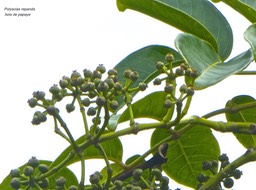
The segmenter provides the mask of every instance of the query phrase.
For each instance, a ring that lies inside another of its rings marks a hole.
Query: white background
[[[114,0],[100,0],[96,1],[82,0],[71,1],[63,0],[46,0],[42,1],[36,0],[31,1],[23,0],[0,0],[0,23],[1,27],[0,34],[0,78],[1,84],[0,99],[1,103],[0,116],[0,182],[8,174],[10,170],[24,164],[32,155],[40,159],[53,160],[67,146],[66,142],[53,132],[53,121],[49,118],[45,124],[33,127],[30,121],[35,110],[28,107],[27,100],[32,97],[33,91],[42,90],[47,92],[50,86],[57,83],[63,75],[68,75],[74,70],[81,71],[86,68],[93,69],[99,64],[103,64],[109,69],[113,67],[126,56],[136,50],[148,45],[157,44],[174,47],[173,42],[179,31],[167,25],[149,17],[133,11],[119,12],[116,7]],[[197,91],[189,114],[200,116],[211,111],[225,106],[226,101],[237,95],[248,94],[255,97],[255,84],[252,77],[244,77],[232,76],[220,83],[203,91]],[[243,40],[243,32],[250,25],[246,20],[223,4],[219,2],[218,7],[222,10],[234,29],[235,38],[233,56],[245,50],[250,46]],[[232,135],[222,135],[217,132],[217,136],[221,143],[221,151],[228,154],[231,161],[245,152],[245,151]],[[148,138],[144,133],[138,137],[132,136],[123,139],[126,147],[124,155],[125,159],[130,155],[143,152],[149,145]],[[254,181],[251,176],[255,174],[256,163],[241,167],[244,174],[241,179],[235,182],[234,189],[248,189],[253,189]],[[5,17],[4,7],[34,7],[35,11],[31,13],[31,17]],[[80,118],[75,116],[71,121],[71,127],[76,137],[80,134],[79,124]],[[96,170],[100,170],[100,164],[91,161],[88,175]],[[180,185],[176,185],[172,182],[171,188],[183,187]],[[77,166],[72,168],[77,170]],[[216,119],[224,119],[220,117]]]

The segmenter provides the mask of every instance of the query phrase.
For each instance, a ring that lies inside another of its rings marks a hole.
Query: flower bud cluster
[[[217,160],[207,161],[203,162],[202,165],[202,169],[205,170],[209,170],[215,175],[218,168],[218,163],[219,160],[220,164],[220,168],[219,169],[220,171],[230,164],[228,156],[225,154],[221,154],[218,158],[218,161],[215,161]],[[223,184],[225,188],[232,188],[234,184],[234,182],[233,178],[236,179],[240,179],[242,173],[239,169],[235,169],[235,168],[227,172],[226,170],[225,173],[225,177],[222,181]],[[197,176],[197,180],[199,181],[198,188],[202,186],[210,177],[211,176],[207,176],[201,173]],[[221,185],[222,184],[218,185],[221,186]]]

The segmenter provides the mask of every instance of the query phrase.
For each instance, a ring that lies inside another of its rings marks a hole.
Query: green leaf
[[[138,101],[133,104],[132,105],[133,115],[134,113],[134,118],[150,118],[155,119],[159,121],[161,121],[167,112],[168,109],[164,108],[164,102],[166,98],[166,93],[164,92],[155,92],[150,94]],[[127,108],[121,115],[118,121],[118,123],[124,122],[129,120],[130,118],[129,111]]]
[[[241,14],[246,18],[252,23],[256,22],[256,4],[255,0],[221,0],[225,3]]]
[[[117,138],[113,138],[113,139],[102,142],[100,144],[104,150],[109,160],[111,160],[115,162],[120,162],[122,159],[123,153],[123,149],[121,141]],[[99,150],[92,145],[88,147],[83,151],[85,160],[86,159],[102,159],[103,157]],[[56,159],[51,166],[51,168],[61,163],[70,153],[73,149],[73,147],[69,146],[56,158]],[[67,166],[77,162],[80,161],[79,157],[76,155],[73,159],[69,161],[66,165]],[[78,144],[85,142],[85,138],[86,137],[82,136],[75,142]]]
[[[227,121],[234,122],[251,122],[256,123],[256,108],[252,108],[248,109],[242,110],[236,113],[226,113],[226,117]],[[256,146],[256,137],[255,135],[239,134],[234,134],[238,140],[245,148],[254,147]],[[227,102],[226,107],[232,107],[237,105],[241,105],[247,103],[251,103],[255,102],[255,99],[253,97],[245,95],[240,95],[242,96],[237,96],[233,98]]]
[[[65,167],[63,168],[53,175],[49,177],[48,176],[49,182],[48,190],[49,189],[55,189],[55,181],[58,177],[62,176],[62,177],[66,178],[66,187],[68,187],[72,185],[78,185],[78,181],[75,175],[72,171]],[[10,185],[11,177],[9,174],[2,182],[0,185],[0,189],[11,189]],[[50,166],[52,162],[50,161],[43,160],[39,160],[40,164],[44,164]],[[19,168],[22,173],[23,169],[28,165],[26,164],[22,165],[24,166],[19,167]],[[39,172],[37,168],[35,170],[35,175],[39,174]]]
[[[194,69],[199,73],[199,77],[195,81],[194,88],[198,90],[203,89],[216,84],[224,79],[229,76],[246,68],[253,60],[253,56],[251,50],[249,50],[224,63],[218,55],[210,44],[205,41],[200,39],[195,36],[188,34],[179,34],[176,39],[175,42],[176,47],[190,66]]]
[[[115,131],[117,127],[119,118],[120,118],[120,115],[112,115],[109,120],[107,127],[108,130],[111,131]]]
[[[207,175],[214,175],[208,171],[204,171],[202,168],[202,163],[205,161],[217,160],[220,153],[220,150],[218,142],[213,135],[211,130],[206,127],[197,125],[182,135],[178,140],[169,142],[168,146],[167,155],[167,163],[163,165],[163,169],[168,176],[177,182],[184,185],[195,189],[198,183],[197,179],[198,173],[203,173]],[[167,129],[156,129],[153,133],[151,139],[151,146],[164,139],[171,135],[171,131]]]
[[[151,45],[138,50],[129,55],[116,65],[115,68],[118,72],[118,78],[121,83],[125,84],[125,78],[124,80],[123,74],[124,70],[128,68],[132,70],[136,70],[139,74],[139,78],[138,79],[134,84],[133,86],[137,86],[140,82],[148,83],[151,81],[160,74],[157,70],[155,64],[158,61],[162,61],[164,62],[165,57],[167,53],[172,53],[174,56],[174,61],[173,65],[174,67],[180,64],[183,60],[177,51],[176,51],[171,48],[164,46],[155,45]],[[123,97],[118,96],[120,97],[117,97],[117,101],[119,102],[119,107],[118,111],[124,104]],[[133,97],[139,90],[137,90],[132,93]]]
[[[193,34],[209,42],[214,48],[221,56],[223,60],[227,58],[230,54],[232,49],[233,41],[233,37],[231,28],[229,24],[225,18],[209,1],[205,0],[139,0],[117,0],[117,5],[120,11],[125,11],[123,10],[130,9],[135,10],[150,16],[164,22],[177,28],[185,32]]]
[[[256,24],[252,24],[254,25],[249,26],[247,30],[245,31],[244,36],[245,40],[250,44],[254,54],[254,60],[256,60]]]

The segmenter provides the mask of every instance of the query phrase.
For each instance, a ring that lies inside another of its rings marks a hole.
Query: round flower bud
[[[13,189],[20,189],[20,184],[21,186],[20,181],[20,179],[16,177],[14,177],[13,179],[12,177],[10,184]]]
[[[139,89],[142,91],[146,90],[147,86],[148,87],[146,83],[139,83]]]
[[[50,93],[54,94],[58,94],[60,91],[59,87],[56,85],[52,85],[54,86],[51,86],[49,90],[50,92]]]
[[[41,112],[40,111],[37,115],[37,119],[41,122],[45,122],[47,119],[46,114],[45,114]]]
[[[191,77],[194,78],[198,77],[198,75],[199,75],[197,71],[193,70],[191,73]]]
[[[199,175],[198,173],[197,180],[201,183],[208,181],[207,180],[207,178],[204,174],[200,173]]]
[[[49,167],[48,166],[44,164],[40,164],[38,167],[38,168],[41,174],[42,173],[43,174],[49,171]]]
[[[175,74],[178,76],[180,76],[184,75],[184,70],[182,68],[178,68],[175,70]]]
[[[102,75],[99,71],[95,70],[94,70],[92,74],[92,79],[99,78],[97,79],[101,79]]]
[[[229,159],[227,155],[225,154],[221,154],[218,159],[220,162],[228,161]]]
[[[169,178],[165,176],[162,176],[161,179],[161,185],[164,186],[168,186],[169,182]]]
[[[187,91],[187,87],[184,83],[180,88],[181,89],[179,89],[181,93],[186,93]]]
[[[188,94],[186,95],[193,96],[195,91],[194,90],[192,87],[188,87],[186,93]]]
[[[23,174],[26,176],[31,176],[34,172],[34,168],[31,166],[26,166],[23,171]]]
[[[212,168],[212,162],[210,161],[206,161],[202,163],[202,169],[204,170],[208,170]]]
[[[91,103],[89,98],[85,98],[80,102],[86,107],[88,107],[90,104]]]
[[[20,170],[18,169],[13,169],[12,171],[11,169],[10,175],[12,178],[16,177],[20,177]]]
[[[105,103],[106,101],[104,97],[97,97],[96,102],[96,104],[100,107],[102,107]]]
[[[130,75],[132,72],[130,69],[125,69],[124,73],[123,74],[124,78],[125,78],[129,79]]]
[[[141,169],[135,169],[133,172],[133,177],[135,180],[139,180],[143,173],[143,170]]]
[[[80,86],[80,89],[84,92],[91,91],[95,89],[95,84],[92,82],[87,82],[83,84]]]
[[[164,103],[164,107],[167,108],[167,109],[172,107],[173,106],[173,102],[169,99],[166,99]]]
[[[59,84],[61,88],[67,88],[69,84],[68,80],[63,79],[59,81]]]
[[[44,100],[45,97],[45,93],[42,91],[37,91],[33,93],[33,97],[37,99],[38,100]]]
[[[88,93],[89,98],[91,98],[91,99],[96,97],[97,95],[97,93],[93,91],[89,91],[89,95]]]
[[[109,89],[109,85],[105,82],[100,82],[97,87],[97,90],[100,92],[104,92],[108,90]]]
[[[115,75],[113,76],[117,75],[117,71],[114,69],[110,69],[108,72],[108,76]]]
[[[162,176],[162,174],[161,170],[157,168],[153,168],[151,172],[152,176],[155,176],[156,178],[156,180],[160,180]]]
[[[242,171],[241,171],[237,169],[233,172],[234,179],[235,178],[236,179],[240,179],[241,175],[242,175]]]
[[[167,53],[166,57],[165,55],[165,60],[168,62],[172,62],[174,59],[174,57],[172,53]]]
[[[159,70],[162,70],[164,66],[164,63],[160,61],[159,60],[156,64],[156,68]]]
[[[114,89],[117,91],[121,91],[123,88],[122,84],[118,82],[114,84]]]
[[[113,87],[115,83],[113,79],[111,78],[107,78],[104,82],[109,85],[109,88],[112,88]]]
[[[87,78],[92,78],[93,73],[92,72],[92,71],[85,69],[83,70],[84,74],[84,77]]]
[[[49,180],[46,178],[38,182],[38,184],[42,189],[46,189],[49,185]]]
[[[95,174],[94,174],[90,175],[90,176],[89,180],[91,184],[95,184],[99,183],[100,179],[99,175]]]
[[[120,180],[116,180],[115,182],[114,180],[114,185],[115,185],[117,189],[121,189],[123,186],[123,182]]]
[[[162,81],[160,78],[156,78],[153,82],[154,85],[160,85]]]
[[[49,108],[48,106],[46,110],[48,114],[53,116],[59,113],[59,111],[56,107],[52,106],[49,106]]]
[[[37,99],[36,98],[32,98],[27,101],[27,102],[31,108],[34,108],[37,104]]]
[[[232,188],[234,184],[234,183],[233,179],[228,177],[229,178],[225,178],[223,181],[224,187],[228,188]]]
[[[112,110],[116,110],[118,107],[119,106],[117,101],[114,100],[110,102],[110,107]]]
[[[188,65],[184,63],[183,62],[180,66],[181,69],[183,70],[187,70],[188,69]]]
[[[55,182],[56,186],[63,187],[64,187],[65,183],[66,183],[66,179],[64,177],[60,176],[61,177],[57,178]]]
[[[58,100],[56,101],[61,101],[63,98],[64,97],[62,92],[58,92],[60,93],[53,95],[53,99]]]
[[[67,112],[69,113],[75,110],[75,108],[74,104],[70,103],[71,104],[67,104],[66,107]]]
[[[102,74],[106,72],[106,68],[102,65],[104,64],[101,64],[97,66],[96,70],[100,72]]]
[[[33,118],[31,122],[33,125],[39,125],[41,123],[37,116],[33,116]]]
[[[27,164],[29,166],[33,166],[31,167],[35,168],[39,166],[39,161],[36,157],[32,157],[31,160],[30,158]]]
[[[94,107],[90,107],[87,111],[87,115],[90,116],[94,116],[96,113],[96,109]]]
[[[173,92],[174,88],[175,89],[173,85],[171,84],[169,84],[164,87],[164,91],[167,93],[169,93]]]
[[[134,71],[135,72],[131,72],[129,77],[132,81],[136,81],[139,77],[139,76],[138,72]]]

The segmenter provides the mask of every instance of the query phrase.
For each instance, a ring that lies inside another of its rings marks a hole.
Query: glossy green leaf
[[[122,161],[123,151],[123,149],[121,141],[117,138],[113,138],[113,139],[106,141],[100,143],[105,152],[108,157],[108,159],[114,161],[114,162],[118,162]],[[83,153],[84,153],[84,158],[87,159],[102,159],[103,157],[99,150],[92,145],[86,148]],[[73,147],[69,146],[58,156],[51,166],[52,167],[53,167],[61,163],[70,153],[73,149]],[[79,157],[76,155],[73,159],[69,161],[66,165],[67,166],[80,161]],[[76,141],[78,145],[79,144],[83,143],[85,141],[85,137],[83,136],[82,136]]]
[[[225,18],[209,1],[205,0],[140,0],[142,1],[134,0],[117,0],[117,5],[120,11],[125,11],[123,10],[130,9],[135,10],[150,16],[173,26],[185,32],[193,34],[209,42],[214,48],[221,56],[223,60],[227,58],[230,54],[232,49],[233,41],[233,37],[231,28],[229,24]]]
[[[197,177],[199,173],[203,173],[207,175],[212,175],[212,173],[208,171],[204,171],[202,168],[202,162],[206,161],[217,160],[220,153],[220,149],[217,141],[209,128],[198,125],[194,127],[181,136],[178,140],[169,142],[168,146],[167,155],[167,163],[163,165],[163,169],[168,176],[179,183],[196,189],[197,183],[198,185]],[[151,146],[171,135],[170,130],[166,129],[156,129],[153,133],[151,139]]]
[[[125,69],[129,68],[129,69],[137,71],[139,73],[139,77],[137,81],[133,84],[133,86],[137,86],[140,82],[148,83],[154,79],[154,78],[160,74],[157,70],[155,64],[157,61],[161,61],[165,62],[164,60],[167,53],[172,53],[174,56],[174,67],[181,63],[182,59],[178,52],[169,47],[156,45],[151,45],[138,50],[129,55],[116,65],[115,68],[118,72],[118,75],[119,81],[125,84],[125,80],[123,76],[123,73]],[[118,111],[124,104],[123,97],[117,97],[117,99],[119,103],[119,107]],[[135,95],[139,90],[132,92],[132,95]]]
[[[168,109],[164,108],[164,102],[166,98],[166,93],[164,92],[155,92],[146,96],[140,100],[131,105],[133,106],[132,107],[134,118],[150,118],[155,119],[161,121],[167,112],[167,110]],[[122,114],[119,119],[119,123],[127,121],[130,119],[129,111],[127,108]]]
[[[253,56],[251,50],[245,52],[224,63],[218,55],[210,44],[205,41],[200,39],[195,36],[188,34],[179,34],[176,39],[175,42],[176,47],[189,65],[199,73],[199,77],[195,81],[194,88],[198,90],[203,89],[216,84],[224,79],[229,76],[246,68],[253,60]]]
[[[65,179],[66,177],[66,187],[68,187],[72,185],[78,185],[78,181],[75,175],[72,171],[65,167],[63,168],[53,175],[49,177],[48,176],[49,182],[48,190],[49,189],[55,189],[55,181],[58,177],[63,176]],[[13,189],[10,186],[11,177],[8,175],[2,182],[0,185],[0,189],[3,190]],[[51,161],[39,160],[40,164],[44,164],[50,166],[52,162]],[[19,167],[20,171],[21,171],[28,165],[26,164],[22,165],[24,166]],[[35,175],[39,174],[38,168],[36,168],[35,171]]]
[[[225,3],[241,14],[251,22],[253,23],[256,22],[256,1],[254,0],[221,0]]]
[[[236,113],[226,113],[226,117],[227,121],[234,122],[252,122],[256,123],[256,108],[252,108],[248,109],[242,110]],[[256,146],[256,137],[255,135],[239,134],[234,134],[238,140],[245,148],[254,147]],[[240,95],[242,96],[237,96],[233,98],[227,102],[226,107],[234,106],[239,105],[246,103],[255,102],[255,100],[253,97],[245,95]]]
[[[254,25],[249,26],[247,30],[245,31],[244,36],[245,40],[248,41],[249,45],[250,44],[254,54],[254,60],[256,60],[256,24],[252,24]]]

